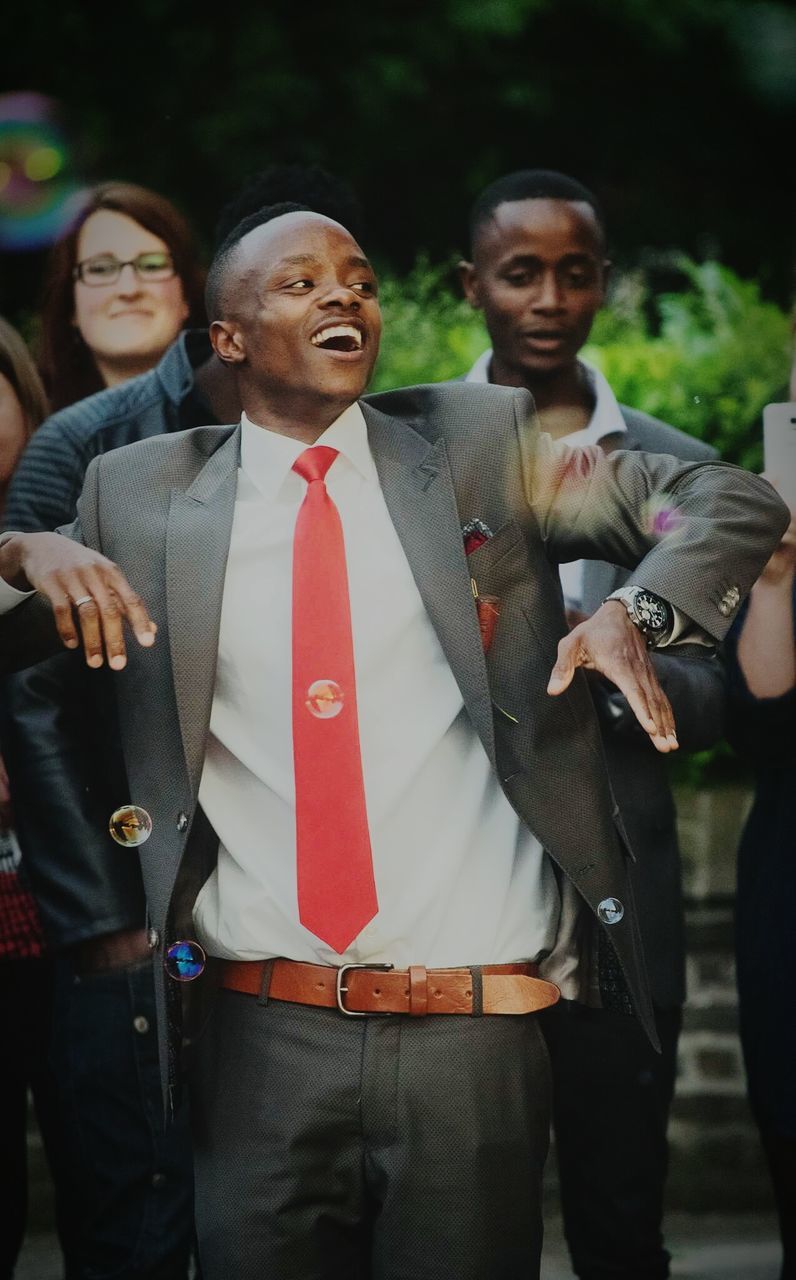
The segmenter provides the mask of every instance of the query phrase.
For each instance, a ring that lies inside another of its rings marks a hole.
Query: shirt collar
[[[241,419],[241,469],[266,499],[274,500],[298,457],[309,446],[252,422],[244,412]],[[335,448],[341,457],[334,461],[330,470],[330,475],[343,459],[351,465],[367,480],[376,480],[376,470],[368,443],[367,428],[359,403],[355,402],[346,408],[340,416],[325,430],[315,443]]]
[[[598,368],[580,359],[579,364],[584,371],[595,398],[594,410],[587,426],[562,438],[568,444],[586,445],[598,443],[601,439],[608,435],[626,432],[626,426],[617,400],[607,380]],[[489,349],[477,359],[465,378],[466,382],[486,383],[490,382],[490,370],[493,350]]]
[[[477,359],[465,377],[464,382],[490,383],[490,369],[492,357],[492,350],[488,349]]]

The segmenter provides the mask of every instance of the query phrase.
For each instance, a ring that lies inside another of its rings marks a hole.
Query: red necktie
[[[378,911],[361,763],[347,572],[342,527],[338,511],[327,491],[324,478],[338,451],[324,445],[305,449],[292,468],[309,484],[295,525],[293,563],[292,676],[293,739],[296,804],[297,880],[300,923],[339,953],[343,952]]]

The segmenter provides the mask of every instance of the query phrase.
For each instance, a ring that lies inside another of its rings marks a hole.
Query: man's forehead
[[[310,212],[294,211],[280,215],[254,229],[240,240],[241,262],[249,266],[255,264],[271,267],[283,262],[287,265],[305,265],[326,258],[330,252],[342,253],[362,263],[366,262],[363,252],[349,232],[340,224],[322,215]]]
[[[479,229],[474,247],[482,251],[503,253],[533,242],[542,243],[555,241],[558,246],[571,246],[571,252],[603,254],[603,239],[600,224],[594,210],[587,202],[545,197],[535,197],[526,199],[501,203]]]

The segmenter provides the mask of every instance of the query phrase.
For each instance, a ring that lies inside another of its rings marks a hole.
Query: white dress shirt
[[[351,405],[317,441],[340,451],[327,476],[327,488],[341,515],[348,569],[363,775],[380,911],[343,954],[336,953],[298,922],[291,690],[292,532],[307,485],[290,467],[306,446],[243,419],[240,471],[221,616],[218,669],[199,800],[221,841],[217,866],[199,893],[193,912],[197,937],[211,954],[233,959],[258,959],[274,955],[327,964],[364,961],[436,967],[532,959],[551,951],[558,929],[560,898],[552,864],[505,798],[463,704],[463,699],[422,602],[382,494],[359,405]]]

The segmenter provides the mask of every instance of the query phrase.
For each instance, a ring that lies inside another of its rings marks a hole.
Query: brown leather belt
[[[538,967],[528,962],[476,967],[426,970],[423,966],[413,966],[406,970],[396,970],[386,965],[347,965],[337,968],[281,959],[244,962],[226,961],[220,977],[222,987],[254,996],[335,1009],[351,1017],[400,1013],[418,1017],[428,1014],[527,1014],[557,1003],[560,993],[555,985],[538,978]]]

